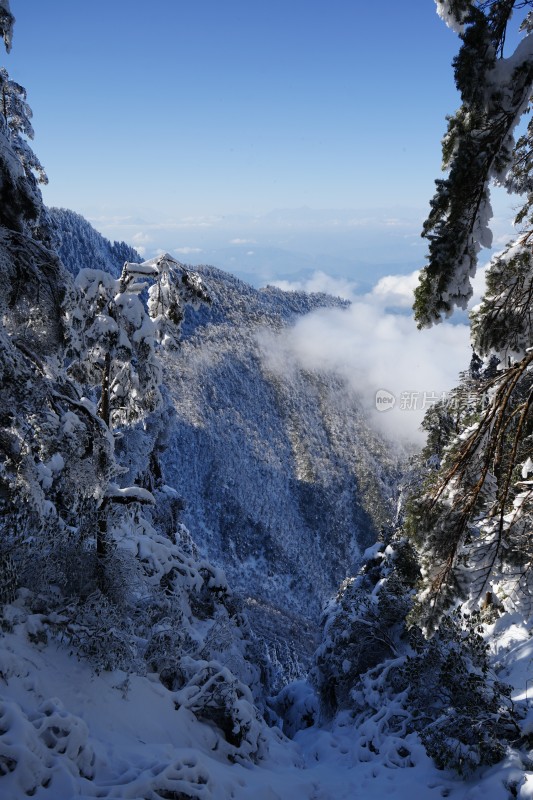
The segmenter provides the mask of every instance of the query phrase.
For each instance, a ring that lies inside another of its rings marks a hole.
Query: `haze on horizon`
[[[376,4],[337,0],[272,0],[268,2],[155,0],[148,7],[139,0],[95,0],[90,3],[69,3],[64,0],[15,0],[12,5],[16,20],[14,44],[6,64],[13,78],[27,87],[36,133],[35,148],[51,182],[43,191],[45,202],[79,212],[109,239],[125,239],[148,257],[162,248],[191,263],[210,261],[258,284],[318,270],[362,281],[366,288],[388,272],[411,272],[425,261],[420,231],[440,168],[440,140],[445,130],[445,116],[459,104],[450,63],[458,48],[458,38],[438,18],[431,0],[406,6],[390,0]]]

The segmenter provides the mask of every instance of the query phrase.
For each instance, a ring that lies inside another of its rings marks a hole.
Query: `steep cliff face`
[[[393,516],[398,466],[384,442],[369,428],[357,399],[342,380],[329,373],[306,372],[280,347],[284,334],[299,316],[319,307],[344,304],[329,296],[282,292],[273,288],[257,290],[212,267],[197,268],[214,298],[213,308],[190,317],[180,351],[166,358],[166,378],[175,410],[175,423],[164,459],[166,478],[185,500],[184,521],[207,556],[224,567],[233,588],[246,598],[252,620],[278,650],[284,650],[287,641],[304,653],[312,644],[305,625],[314,627],[323,605],[346,575],[354,572],[363,549],[375,541],[380,529]]]

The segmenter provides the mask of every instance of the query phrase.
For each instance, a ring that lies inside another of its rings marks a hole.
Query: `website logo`
[[[378,412],[385,412],[390,410],[394,407],[396,402],[396,398],[394,394],[387,390],[383,389],[376,390],[375,401],[375,406]]]

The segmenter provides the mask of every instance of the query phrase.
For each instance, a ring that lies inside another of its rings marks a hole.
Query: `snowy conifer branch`
[[[459,34],[463,32],[465,18],[472,4],[471,0],[435,0],[437,13],[450,28]]]
[[[479,598],[486,590],[489,581],[497,580],[496,567],[510,576],[527,572],[530,559],[523,545],[523,523],[531,518],[531,491],[518,480],[524,472],[516,474],[529,452],[527,435],[533,423],[533,384],[530,372],[533,361],[533,352],[529,352],[522,360],[481,384],[478,389],[478,402],[483,408],[476,423],[456,440],[447,457],[448,466],[420,502],[420,529],[427,538],[422,546],[426,559],[427,600],[429,609],[426,613],[428,620],[433,626],[455,592],[463,593],[462,586],[469,575],[469,595]]]
[[[449,171],[448,178],[435,181],[437,189],[431,203],[430,213],[423,227],[423,236],[429,240],[428,263],[421,273],[420,284],[415,293],[415,317],[420,327],[426,327],[450,315],[455,307],[465,308],[472,294],[471,279],[475,273],[479,248],[491,246],[492,236],[488,226],[492,213],[489,197],[489,185],[492,179],[504,183],[513,163],[513,130],[527,108],[533,84],[533,35],[529,34],[521,41],[513,55],[507,59],[497,59],[498,52],[502,52],[507,24],[517,2],[472,5],[465,19],[465,30],[460,34],[463,44],[454,64],[456,82],[462,97],[462,106],[449,121],[447,133],[443,141],[443,164]]]
[[[0,0],[0,36],[2,36],[7,52],[10,53],[13,31],[13,27],[15,19],[10,10],[9,0]]]

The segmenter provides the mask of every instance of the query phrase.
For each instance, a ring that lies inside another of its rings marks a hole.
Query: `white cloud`
[[[152,241],[151,237],[144,232],[140,231],[131,236],[131,240],[130,241],[132,245],[142,257],[146,256],[148,248],[147,247]]]
[[[176,227],[210,227],[222,221],[223,217],[214,215],[209,216],[192,216],[184,217],[176,223]]]
[[[255,244],[257,243],[254,239],[238,238],[233,238],[235,239],[231,239],[229,243],[234,245]]]
[[[371,216],[353,216],[348,219],[342,219],[334,223],[340,226],[350,228],[369,228],[378,230],[385,228],[409,229],[414,236],[415,232],[410,230],[415,227],[417,236],[419,236],[419,221],[411,218],[400,218],[395,216],[391,216],[381,212]]]
[[[135,246],[139,244],[143,244],[144,245],[149,243],[153,240],[149,235],[142,231],[136,233],[131,237],[133,242],[135,243]]]
[[[374,228],[379,221],[374,217],[355,217],[346,221],[346,227],[351,228],[364,228],[369,227]]]
[[[202,249],[201,248],[184,246],[185,247],[175,248],[175,252],[178,254],[185,255],[201,253]]]
[[[384,307],[411,308],[413,304],[413,294],[414,290],[418,284],[419,271],[418,270],[406,275],[391,275],[381,278],[368,296],[369,300],[372,300]]]
[[[264,350],[265,356],[280,369],[291,369],[296,364],[308,369],[317,368],[343,376],[366,409],[370,423],[390,439],[401,443],[422,444],[426,435],[419,429],[425,412],[430,405],[457,384],[459,373],[468,368],[471,355],[468,325],[444,323],[423,331],[418,330],[412,316],[387,310],[392,307],[402,309],[410,307],[413,301],[412,291],[417,282],[417,272],[402,276],[388,276],[377,283],[372,292],[354,299],[354,287],[350,288],[352,303],[348,309],[320,309],[299,320],[294,328],[280,336],[272,336]],[[323,273],[317,273],[311,280],[289,286],[308,290],[314,280],[330,291],[336,282]],[[380,391],[394,396],[394,407],[386,411],[377,411],[375,394]],[[279,288],[288,288],[288,282],[278,282]]]
[[[396,218],[386,218],[384,222],[386,226],[391,227],[397,227],[402,226],[406,223],[400,219]]]
[[[411,310],[414,300],[414,291],[418,285],[420,272],[418,269],[409,274],[389,275],[380,279],[369,294],[365,296],[365,300],[376,303],[384,308]],[[485,291],[486,281],[485,274],[488,263],[477,268],[476,274],[472,280],[473,295],[469,303],[469,309],[478,304]]]
[[[105,216],[101,215],[97,216],[87,214],[86,218],[91,224],[99,229],[105,229],[119,226],[135,224],[135,219],[130,215],[121,215]]]

